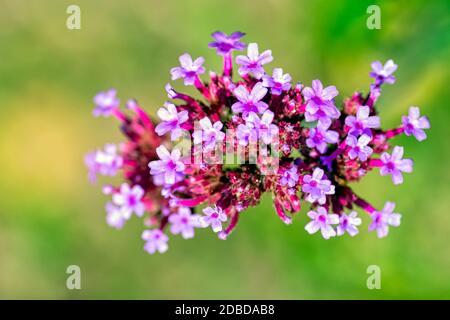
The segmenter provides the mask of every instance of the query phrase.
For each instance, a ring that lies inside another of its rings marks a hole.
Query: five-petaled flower
[[[223,127],[223,125],[220,121],[216,121],[213,125],[208,117],[200,119],[199,123],[200,129],[196,129],[192,135],[194,144],[202,144],[205,151],[210,151],[215,149],[218,142],[223,141],[225,137],[225,133],[221,131]]]
[[[218,55],[225,55],[229,53],[233,50],[241,51],[245,48],[245,44],[239,41],[246,34],[241,32],[234,32],[229,36],[222,32],[218,31],[211,34],[215,41],[208,44],[208,48],[215,48]]]
[[[261,101],[267,93],[267,89],[262,85],[263,84],[259,82],[255,84],[250,93],[243,85],[238,86],[233,92],[236,97],[239,100],[233,104],[231,108],[234,113],[242,113],[242,117],[246,117],[250,112],[261,113],[268,109],[267,103]]]
[[[339,139],[339,135],[336,131],[330,130],[321,123],[319,122],[317,126],[309,130],[309,135],[306,141],[307,146],[311,148],[315,148],[322,154],[326,152],[329,144],[336,144]]]
[[[179,57],[180,66],[172,68],[170,72],[173,80],[180,78],[184,78],[184,83],[187,87],[187,85],[194,85],[197,80],[198,82],[198,75],[205,73],[205,68],[202,66],[204,62],[204,58],[200,57],[193,61],[189,54],[185,53]]]
[[[170,230],[173,234],[181,234],[184,239],[194,238],[194,228],[200,227],[199,215],[192,214],[190,208],[184,207],[180,207],[177,212],[170,215],[168,220],[171,225]]]
[[[324,171],[319,168],[315,168],[312,175],[304,175],[303,180],[302,191],[307,194],[306,200],[311,203],[317,202],[322,205],[326,203],[326,195],[330,195],[335,193],[335,186],[331,184],[331,181],[327,179],[324,175]]]
[[[172,133],[171,134],[171,140],[173,141],[181,137],[183,133],[183,129],[179,126],[184,123],[188,120],[188,111],[182,111],[178,112],[175,105],[168,102],[163,105],[165,106],[159,109],[157,113],[162,122],[156,126],[155,131],[160,137],[168,132]]]
[[[119,108],[120,102],[116,97],[116,89],[110,89],[110,90],[103,92],[98,93],[94,98],[95,107],[93,111],[93,114],[95,117],[102,116],[106,117],[111,115],[115,109]]]
[[[383,164],[380,168],[380,174],[383,176],[390,174],[392,175],[392,180],[394,184],[399,184],[403,183],[403,177],[402,172],[409,173],[413,171],[413,161],[410,159],[403,159],[403,155],[404,151],[403,147],[395,146],[392,152],[392,156],[385,152],[381,156],[381,160]]]
[[[346,231],[352,237],[356,235],[359,231],[357,227],[361,225],[362,221],[358,216],[356,211],[352,211],[349,215],[342,213],[339,217],[339,224],[336,229],[337,236],[341,236],[344,235]]]
[[[127,219],[125,218],[123,209],[122,208],[117,206],[110,202],[108,202],[105,208],[107,213],[106,218],[107,224],[112,227],[117,229],[121,229],[125,223]]]
[[[319,206],[315,211],[308,211],[307,216],[313,220],[305,226],[305,230],[310,234],[313,234],[320,230],[323,237],[325,239],[336,236],[336,232],[332,226],[339,223],[339,216],[336,214],[328,214],[327,210],[323,207]]]
[[[375,86],[379,86],[384,83],[392,84],[395,83],[396,78],[392,75],[396,70],[397,66],[394,62],[394,61],[390,59],[383,65],[380,61],[376,61],[371,64],[373,70],[369,75],[375,79]]]
[[[288,169],[284,168],[283,167],[280,173],[281,175],[280,184],[283,186],[287,186],[291,188],[293,188],[297,183],[299,179],[298,169],[297,166],[293,165]]]
[[[246,126],[255,132],[257,138],[266,144],[269,144],[274,141],[274,140],[278,134],[278,127],[272,123],[274,117],[274,113],[270,110],[266,110],[260,118],[256,113],[250,112],[245,118]]]
[[[167,251],[168,247],[168,236],[158,229],[155,229],[151,230],[147,230],[143,231],[142,235],[142,239],[146,242],[144,246],[144,250],[151,254],[153,254],[156,252],[163,253]]]
[[[357,110],[356,117],[352,115],[347,116],[345,120],[345,125],[349,127],[349,134],[357,136],[364,134],[371,135],[371,129],[375,129],[380,127],[380,120],[379,116],[369,116],[370,112],[370,108],[367,106],[360,106]]]
[[[386,202],[386,203],[382,211],[376,211],[372,213],[372,221],[368,229],[372,231],[376,230],[378,238],[382,238],[387,236],[389,231],[389,226],[393,226],[398,227],[400,224],[401,214],[397,213],[393,213],[395,207],[395,203],[391,202]]]
[[[323,124],[324,126],[329,127],[331,123],[331,119],[339,118],[340,112],[336,107],[334,103],[334,98],[339,94],[335,86],[329,86],[324,89],[320,80],[312,80],[312,87],[305,87],[302,92],[305,99],[306,105],[305,120],[309,122],[315,121],[317,120]]]
[[[283,74],[283,69],[281,68],[274,68],[273,71],[273,76],[265,75],[262,78],[262,83],[265,87],[270,88],[271,88],[271,93],[275,95],[280,95],[283,91],[287,91],[291,88],[291,84],[290,82],[292,79],[290,75],[286,73],[287,74]]]
[[[255,43],[249,43],[247,50],[247,56],[242,55],[236,56],[236,63],[240,65],[240,67],[238,70],[239,75],[243,76],[252,73],[256,79],[261,79],[265,73],[263,65],[268,63],[272,61],[273,59],[271,52],[271,50],[267,50],[260,54],[259,55],[258,45]]]
[[[352,135],[348,135],[347,139],[346,140],[346,144],[350,147],[348,153],[349,158],[353,160],[357,158],[362,161],[366,161],[371,154],[373,153],[373,149],[370,147],[368,145],[372,139],[371,137],[365,134],[364,134],[358,138]]]
[[[420,116],[420,109],[417,107],[410,107],[409,111],[408,116],[402,116],[402,123],[405,135],[409,136],[414,135],[417,140],[421,141],[425,140],[427,136],[423,129],[430,129],[430,124],[428,118],[425,116]]]
[[[156,150],[160,160],[151,161],[148,165],[150,169],[150,173],[153,175],[163,177],[164,184],[171,185],[175,183],[177,173],[183,172],[185,168],[184,164],[181,160],[181,151],[178,149],[173,149],[171,153],[167,150],[165,146],[161,145]]]
[[[222,223],[227,221],[227,216],[220,207],[216,206],[212,207],[208,207],[204,209],[203,210],[204,215],[200,219],[202,226],[207,227],[207,226],[211,226],[213,231],[217,233],[218,232],[222,231]]]
[[[142,217],[144,213],[145,207],[142,201],[142,196],[143,198],[145,192],[140,185],[135,185],[130,188],[130,185],[126,183],[123,183],[120,188],[118,192],[113,194],[112,199],[114,204],[119,207],[122,212],[125,219],[129,219],[134,211],[137,216]]]

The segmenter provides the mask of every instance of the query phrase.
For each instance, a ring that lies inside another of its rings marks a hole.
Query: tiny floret
[[[369,231],[373,231],[376,230],[378,238],[382,238],[387,236],[389,231],[389,226],[399,227],[401,220],[401,214],[397,213],[393,213],[395,207],[395,203],[391,202],[386,202],[386,203],[382,211],[375,211],[372,215],[372,222],[369,226]]]
[[[394,184],[399,184],[403,183],[403,177],[402,172],[411,173],[413,170],[413,161],[410,159],[403,159],[403,155],[404,151],[403,147],[395,146],[392,152],[392,156],[387,153],[384,153],[380,156],[383,163],[382,167],[380,169],[380,175],[384,176],[389,174],[392,175],[392,180]]]
[[[420,116],[420,109],[417,107],[410,107],[408,116],[402,116],[402,123],[405,135],[409,136],[412,135],[419,141],[426,140],[427,136],[424,129],[430,129],[430,124],[428,118],[425,116]]]
[[[314,211],[309,211],[307,214],[312,221],[308,223],[305,227],[305,229],[309,234],[313,234],[320,230],[322,235],[324,239],[328,239],[337,235],[332,225],[339,224],[339,216],[336,214],[328,214],[327,210],[323,207],[319,207]]]
[[[259,55],[258,45],[255,43],[251,43],[248,45],[247,56],[242,55],[236,56],[236,63],[241,66],[238,70],[239,75],[243,76],[252,73],[256,79],[261,79],[265,72],[263,66],[265,64],[270,63],[273,59],[271,52],[271,50],[267,50],[260,54]]]
[[[180,66],[172,68],[170,72],[173,80],[175,80],[180,78],[184,79],[184,83],[186,86],[190,85],[194,85],[197,79],[199,74],[203,74],[205,72],[205,68],[202,66],[204,62],[204,58],[200,57],[193,61],[189,54],[185,53],[179,57]]]

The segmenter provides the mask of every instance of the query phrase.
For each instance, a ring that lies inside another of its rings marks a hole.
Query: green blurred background
[[[97,298],[293,298],[297,299],[354,298],[450,298],[450,254],[449,139],[450,133],[448,100],[450,44],[450,5],[448,1],[297,1],[293,0],[251,1],[88,1],[0,0],[0,211],[0,298],[62,298],[66,299]],[[410,105],[418,105],[429,117],[432,125],[428,140],[419,144],[413,137],[397,137],[394,143],[404,145],[406,156],[415,159],[414,173],[406,175],[404,185],[394,186],[389,178],[372,172],[354,189],[379,208],[388,200],[397,202],[397,212],[403,213],[402,227],[391,230],[390,237],[380,240],[367,231],[368,218],[364,217],[363,229],[356,238],[345,237],[325,241],[319,235],[309,236],[303,229],[307,219],[299,214],[291,226],[283,225],[275,214],[268,196],[259,207],[247,210],[229,241],[221,241],[209,230],[199,230],[195,239],[187,241],[172,236],[167,254],[150,256],[144,252],[140,234],[143,229],[142,220],[133,218],[121,232],[110,228],[105,224],[104,203],[108,199],[101,194],[100,185],[90,186],[82,159],[86,152],[106,143],[122,141],[115,119],[95,119],[91,117],[92,98],[97,91],[117,87],[122,101],[135,96],[153,115],[166,99],[164,88],[169,79],[169,69],[177,64],[177,57],[186,50],[194,56],[205,56],[207,69],[220,69],[222,61],[207,45],[214,30],[246,32],[245,42],[258,42],[261,49],[271,48],[275,59],[269,67],[282,67],[297,80],[307,83],[316,78],[338,87],[341,99],[357,90],[368,91],[370,61],[393,59],[399,66],[396,85],[385,87],[379,104],[384,128],[397,126]],[[80,265],[82,274],[82,290],[68,291],[65,286],[67,265]],[[66,8],[70,3],[81,6],[81,30],[66,30]],[[366,29],[367,8],[371,3],[381,5],[382,30]],[[379,265],[382,272],[382,290],[367,290],[367,266]]]

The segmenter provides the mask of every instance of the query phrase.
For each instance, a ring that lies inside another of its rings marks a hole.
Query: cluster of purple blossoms
[[[391,60],[385,63],[373,62],[370,75],[374,80],[367,95],[357,92],[343,101],[342,108],[338,108],[335,100],[339,93],[335,86],[324,86],[320,80],[313,80],[311,87],[291,82],[291,76],[274,67],[269,75],[264,66],[273,61],[271,50],[260,52],[257,43],[244,44],[241,40],[245,33],[235,32],[230,35],[216,31],[209,46],[223,58],[223,72],[219,74],[211,71],[208,80],[199,78],[206,72],[202,56],[194,60],[187,52],[179,57],[180,65],[170,69],[172,80],[182,79],[185,86],[193,85],[200,93],[195,97],[174,89],[170,83],[166,85],[167,97],[172,100],[158,110],[159,124],[155,126],[154,122],[135,100],[129,100],[126,105],[127,112],[122,111],[114,89],[99,93],[94,98],[94,116],[114,116],[119,120],[126,139],[119,147],[112,145],[88,154],[85,160],[92,182],[98,175],[111,176],[122,173],[124,181],[120,186],[105,185],[103,192],[112,199],[106,206],[106,221],[113,227],[119,229],[134,215],[145,218],[144,249],[150,253],[162,253],[168,250],[169,233],[189,239],[195,236],[197,228],[210,228],[221,239],[226,239],[234,229],[246,208],[257,205],[265,192],[272,193],[275,212],[285,224],[290,224],[294,215],[301,211],[301,205],[309,203],[310,209],[307,215],[310,219],[305,228],[309,234],[320,232],[325,239],[348,234],[353,237],[358,234],[362,221],[355,210],[357,206],[370,217],[369,231],[375,231],[379,238],[387,236],[390,226],[400,226],[401,214],[393,213],[395,204],[388,201],[382,210],[378,210],[351,189],[350,183],[358,181],[374,168],[378,168],[381,175],[391,175],[394,185],[403,183],[403,173],[412,173],[413,165],[412,159],[403,159],[404,147],[390,145],[390,140],[399,134],[412,135],[419,141],[426,139],[425,129],[431,128],[428,119],[421,115],[418,107],[410,107],[408,115],[402,117],[400,127],[389,130],[381,129],[376,103],[381,93],[381,86],[386,83],[393,84],[396,80],[393,74],[398,66]],[[227,153],[241,151],[243,159],[237,166],[225,162],[194,161],[198,158],[198,145],[201,152]],[[265,151],[251,161],[251,150],[255,145],[269,147],[270,152]],[[233,51],[246,50],[248,55],[238,55],[233,62]],[[234,61],[238,66],[239,79],[232,74]],[[267,169],[275,163],[277,168],[269,174]],[[187,136],[190,143],[182,144]]]

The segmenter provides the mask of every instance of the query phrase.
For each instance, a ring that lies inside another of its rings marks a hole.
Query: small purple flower
[[[382,211],[376,211],[372,213],[372,222],[369,226],[369,231],[373,231],[376,230],[378,238],[382,238],[387,236],[389,231],[389,226],[393,226],[398,227],[401,221],[401,214],[397,213],[393,213],[395,207],[395,203],[391,202],[386,202],[386,203]]]
[[[267,93],[267,89],[261,84],[263,83],[257,82],[249,94],[248,90],[242,85],[238,86],[233,92],[239,102],[235,102],[232,106],[232,111],[235,113],[242,113],[242,116],[245,117],[250,113],[248,112],[263,113],[269,107],[265,102],[261,101]]]
[[[319,120],[324,126],[329,127],[331,123],[331,119],[339,118],[340,112],[334,104],[334,98],[339,94],[335,86],[329,86],[324,89],[320,80],[312,80],[312,88],[308,87],[305,87],[302,92],[305,99],[306,105],[305,120],[308,122]]]
[[[220,207],[216,206],[212,207],[208,207],[204,209],[203,210],[203,214],[204,212],[205,216],[201,217],[201,222],[203,226],[208,227],[206,226],[211,226],[213,231],[217,233],[218,232],[222,231],[222,222],[226,222],[227,221],[227,217],[226,215]]]
[[[384,83],[392,84],[395,83],[396,78],[392,75],[396,70],[397,69],[397,65],[390,59],[383,66],[381,62],[380,61],[376,61],[371,64],[371,66],[373,70],[369,75],[375,79],[375,86],[379,86]]]
[[[113,144],[107,144],[104,146],[104,150],[100,150],[92,152],[86,155],[85,159],[85,163],[88,168],[89,172],[88,176],[91,182],[96,182],[96,176],[98,173],[105,176],[115,176],[118,170],[122,167],[123,163],[123,158],[117,152],[117,146]]]
[[[249,43],[247,51],[247,56],[242,55],[236,56],[236,63],[240,65],[240,67],[238,70],[239,75],[243,76],[252,73],[256,79],[261,79],[265,72],[263,66],[263,65],[268,63],[272,61],[273,59],[270,49],[265,51],[260,55],[259,52],[257,43]]]
[[[173,80],[180,78],[184,78],[184,83],[187,87],[187,85],[194,85],[197,79],[199,74],[203,74],[205,72],[205,68],[202,66],[204,62],[204,57],[199,57],[194,62],[189,54],[185,53],[179,57],[180,67],[176,67],[172,68],[170,72]]]
[[[271,93],[275,95],[280,95],[283,91],[287,91],[291,88],[291,84],[290,82],[292,79],[290,75],[288,74],[283,74],[283,69],[281,68],[274,68],[272,77],[268,75],[264,75],[262,78],[262,85],[268,88],[271,88]]]
[[[381,161],[384,163],[380,169],[380,174],[383,176],[390,174],[392,175],[392,180],[394,184],[399,184],[403,183],[403,177],[402,172],[410,173],[413,169],[413,161],[410,159],[403,159],[403,155],[404,151],[403,147],[395,146],[392,152],[392,156],[387,153],[383,153],[381,156]]]
[[[310,211],[307,213],[308,217],[312,219],[312,221],[308,223],[305,227],[305,229],[309,234],[313,234],[320,230],[323,237],[328,240],[331,236],[332,237],[336,236],[336,232],[331,225],[339,223],[339,216],[336,214],[328,214],[326,209],[323,207],[317,207],[316,211]]]
[[[248,126],[247,124],[239,124],[237,128],[236,135],[239,145],[246,146],[250,143],[257,143],[258,137],[258,133],[256,129],[252,126]]]
[[[367,146],[370,142],[372,139],[371,137],[365,134],[362,135],[362,136],[357,139],[356,137],[352,135],[348,135],[347,140],[346,138],[346,143],[350,148],[348,154],[349,158],[353,160],[357,158],[358,158],[362,161],[366,161],[369,156],[373,153],[373,149],[368,146]]]
[[[167,132],[171,132],[171,140],[173,141],[177,139],[182,136],[183,129],[179,126],[188,120],[188,111],[177,112],[176,106],[173,104],[168,102],[164,104],[164,107],[160,108],[157,113],[162,122],[156,126],[155,130],[158,135],[161,136],[167,133]]]
[[[372,135],[370,128],[380,128],[380,116],[369,116],[370,112],[370,108],[367,106],[360,106],[357,111],[356,117],[351,115],[347,116],[345,120],[345,125],[350,127],[349,134],[356,136],[362,135],[363,134]]]
[[[193,134],[193,140],[194,144],[198,144],[203,143],[203,148],[207,151],[215,150],[217,142],[223,141],[225,137],[225,133],[221,131],[223,127],[223,125],[220,121],[216,121],[213,125],[208,117],[203,117],[199,122],[201,130],[195,130]]]
[[[125,219],[129,219],[134,211],[137,216],[142,217],[145,211],[145,207],[141,200],[145,192],[140,185],[135,185],[131,188],[127,183],[123,183],[120,188],[120,192],[113,194],[112,200],[114,204],[119,207],[122,212]]]
[[[208,44],[208,48],[215,48],[218,55],[222,55],[222,56],[226,55],[232,51],[235,50],[241,51],[245,48],[245,44],[239,41],[246,34],[241,32],[235,32],[228,36],[224,32],[217,31],[212,34],[212,37],[216,40]]]
[[[297,183],[299,179],[299,176],[297,166],[293,165],[288,169],[284,169],[281,176],[280,183],[283,186],[289,186],[290,188],[294,187]]]
[[[153,254],[158,251],[159,253],[163,253],[167,251],[168,247],[167,243],[169,239],[168,236],[158,229],[155,229],[151,230],[147,230],[143,231],[142,235],[142,239],[146,241],[146,243],[144,246],[144,250],[151,254]]]
[[[190,208],[186,207],[181,207],[178,209],[178,213],[171,214],[169,217],[169,222],[171,225],[170,231],[174,234],[181,234],[184,239],[189,239],[194,237],[194,228],[200,227],[199,215],[191,214]]]
[[[111,115],[113,111],[119,107],[120,103],[119,99],[116,98],[116,89],[110,89],[110,90],[103,92],[98,93],[94,98],[95,108],[93,111],[93,115],[96,117],[101,116],[107,117]]]
[[[327,144],[334,144],[338,142],[339,138],[339,134],[335,131],[327,130],[328,127],[324,127],[320,122],[316,127],[309,130],[309,136],[306,140],[306,143],[309,148],[315,148],[322,154],[326,152],[327,148]]]
[[[403,116],[402,121],[404,132],[406,136],[414,135],[417,140],[420,141],[426,140],[427,136],[423,129],[430,129],[430,124],[428,118],[425,116],[420,117],[420,109],[417,107],[410,107],[408,116]]]
[[[246,118],[245,116],[246,126],[256,131],[257,137],[262,140],[266,144],[270,144],[278,134],[279,131],[277,126],[272,123],[274,117],[274,113],[270,110],[266,110],[260,118],[256,113],[250,112]]]
[[[344,235],[346,231],[352,237],[356,235],[359,231],[357,227],[358,226],[362,224],[361,218],[359,218],[356,211],[352,211],[349,215],[342,213],[339,218],[339,224],[337,227],[337,235],[340,236]]]
[[[150,174],[164,177],[164,181],[166,185],[171,185],[175,183],[177,173],[184,171],[185,167],[184,162],[180,161],[181,155],[181,151],[178,149],[173,149],[171,153],[167,150],[165,146],[161,145],[156,150],[158,155],[161,160],[151,161],[148,165],[150,169]]]
[[[107,203],[106,206],[106,210],[107,214],[106,219],[108,225],[112,227],[117,229],[121,229],[125,223],[126,219],[123,213],[123,210],[119,207],[118,207],[111,203]]]
[[[312,175],[304,175],[303,180],[302,190],[304,193],[308,193],[306,200],[311,203],[317,202],[322,205],[326,203],[326,195],[330,195],[335,193],[335,186],[331,184],[331,181],[327,179],[324,175],[324,171],[319,168],[315,168]]]

